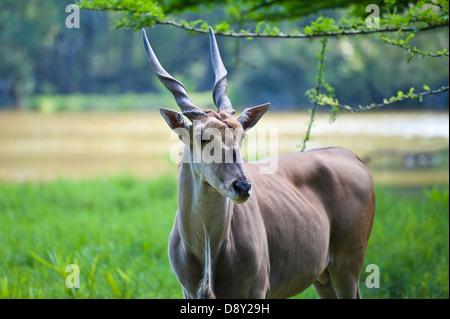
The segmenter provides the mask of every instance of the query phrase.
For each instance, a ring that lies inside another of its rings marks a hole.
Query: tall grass
[[[379,266],[380,272],[380,288],[366,289],[365,280],[361,282],[362,296],[366,298],[449,298],[449,187],[429,187],[421,191],[403,192],[393,189],[378,189],[377,194],[377,206],[374,224],[366,255],[365,264],[375,264]],[[364,272],[365,266],[362,273],[362,279],[368,275]]]
[[[59,298],[74,297],[89,298],[159,298],[182,297],[177,282],[171,271],[167,255],[168,237],[176,210],[176,182],[174,178],[162,178],[152,181],[141,181],[128,176],[77,182],[63,180],[45,184],[16,184],[0,186],[0,298]],[[80,289],[65,289],[66,264],[78,264],[80,268]]]
[[[25,183],[0,185],[0,298],[182,298],[181,289],[171,270],[167,253],[168,238],[176,210],[176,180],[172,177],[163,177],[153,180],[140,180],[130,176],[122,176],[79,181],[61,180],[42,184]],[[428,187],[422,191],[400,192],[396,189],[377,189],[377,211],[374,226],[361,276],[362,298],[449,298],[449,218],[449,187]],[[367,264],[378,264],[380,271],[380,288],[367,289],[364,285],[368,274],[364,271]],[[80,288],[67,289],[66,284],[66,267],[70,264],[80,265]],[[317,298],[312,289],[308,289],[298,298]]]

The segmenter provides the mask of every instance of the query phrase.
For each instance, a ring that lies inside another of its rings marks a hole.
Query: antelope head
[[[189,162],[193,172],[199,177],[201,181],[207,183],[223,196],[228,198],[235,203],[243,203],[251,196],[251,182],[247,177],[242,164],[241,146],[246,131],[253,127],[267,110],[270,104],[266,104],[245,109],[238,118],[234,117],[235,112],[227,95],[227,72],[222,61],[213,30],[210,27],[209,31],[211,58],[215,76],[215,82],[213,90],[213,99],[218,111],[203,109],[193,104],[188,95],[186,87],[163,69],[152,49],[144,29],[143,34],[144,45],[149,62],[155,74],[166,88],[172,93],[182,113],[160,107],[160,112],[171,129],[177,133],[180,139],[189,149]],[[191,123],[186,121],[185,117],[189,119]]]

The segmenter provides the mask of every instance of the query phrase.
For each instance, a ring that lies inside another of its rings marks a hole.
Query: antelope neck
[[[178,198],[179,230],[181,237],[187,250],[194,254],[198,259],[203,261],[205,252],[205,242],[207,236],[209,238],[211,255],[213,261],[224,246],[228,238],[232,215],[232,209],[233,203],[226,197],[224,197],[216,190],[193,171],[190,162],[183,160],[180,169],[178,182],[179,184],[178,190],[179,190]],[[183,152],[183,158],[188,150],[186,146]]]

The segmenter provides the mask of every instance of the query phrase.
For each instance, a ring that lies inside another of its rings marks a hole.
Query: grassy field
[[[113,177],[79,180],[60,180],[44,183],[12,183],[0,185],[0,298],[182,298],[181,290],[170,268],[167,253],[168,238],[176,209],[176,179],[171,175],[149,180],[140,180],[128,175]],[[449,186],[418,189],[377,188],[377,213],[361,277],[361,292],[363,298],[449,298]],[[380,288],[367,289],[364,282],[369,274],[364,271],[367,264],[377,264],[380,270]],[[80,288],[66,289],[65,278],[70,274],[64,270],[68,264],[78,264],[80,269]],[[317,298],[311,287],[297,298]]]

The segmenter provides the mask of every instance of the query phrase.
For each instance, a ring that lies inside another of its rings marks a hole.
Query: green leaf
[[[126,282],[131,283],[132,283],[132,281],[127,274],[124,273],[120,268],[116,268],[116,270],[119,274],[121,278],[122,277]]]
[[[415,35],[414,33],[413,33],[409,35],[404,42],[406,45],[410,39],[416,36]]]
[[[91,269],[89,273],[88,282],[88,288],[90,289],[93,285],[96,273],[98,262],[100,258],[100,255],[97,254],[94,258],[93,262],[92,263]]]
[[[191,21],[189,24],[189,25],[191,28],[195,28],[199,23],[203,23],[205,21],[200,19],[199,20]]]
[[[208,23],[206,21],[204,22],[203,22],[200,28],[201,30],[208,31],[209,27]]]
[[[255,33],[261,33],[261,27],[264,23],[265,25],[265,21],[261,21],[259,22],[258,22],[256,26]]]
[[[42,264],[51,269],[59,273],[61,271],[54,266],[36,254],[32,251],[29,251],[33,258]]]
[[[118,284],[115,280],[113,275],[109,272],[107,272],[103,269],[102,268],[102,273],[109,285],[113,294],[116,298],[121,298],[121,292]]]
[[[428,87],[430,86],[424,85],[423,85],[423,87],[426,91],[430,91],[432,90]]]
[[[220,24],[216,24],[214,28],[215,32],[230,32],[230,25],[226,22],[224,22]]]

